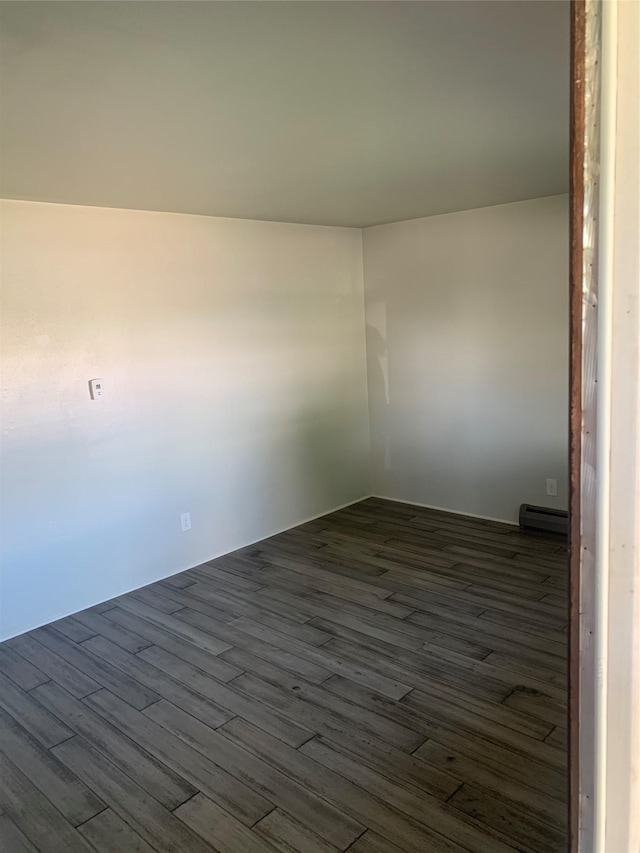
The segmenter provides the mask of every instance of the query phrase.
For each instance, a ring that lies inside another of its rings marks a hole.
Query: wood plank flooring
[[[567,557],[561,539],[521,533],[516,527],[375,499],[370,499],[0,645],[0,849],[5,853],[154,853],[441,853],[553,852],[566,850],[566,729]]]

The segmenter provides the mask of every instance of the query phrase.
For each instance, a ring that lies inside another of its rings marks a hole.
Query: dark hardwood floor
[[[547,853],[566,850],[566,555],[560,539],[520,533],[516,527],[375,499],[370,499],[0,645],[0,849],[5,853],[134,853],[268,853],[336,853],[438,853],[525,851]]]

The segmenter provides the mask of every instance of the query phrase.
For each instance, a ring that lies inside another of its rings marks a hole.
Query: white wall
[[[13,635],[190,566],[370,494],[369,425],[373,448],[373,493],[513,521],[520,501],[566,506],[568,212],[566,197],[554,197],[367,229],[355,230],[12,201],[2,202],[2,373],[0,638]],[[89,400],[88,379],[102,377],[107,395],[101,403]],[[367,412],[363,295],[363,240],[364,246],[369,408]],[[558,500],[544,495],[546,476],[558,478]],[[194,528],[183,535],[179,515],[190,510]]]
[[[520,502],[567,508],[568,354],[568,197],[557,196],[428,218],[365,229],[363,237],[369,385],[374,494],[511,521],[516,520]],[[546,477],[558,480],[558,498],[545,496]]]
[[[607,636],[597,638],[603,656],[596,675],[604,681],[606,704],[598,708],[599,752],[605,760],[598,764],[597,809],[603,811],[602,833],[596,840],[596,851],[640,851],[640,635],[640,163],[637,155],[640,148],[640,3],[603,4],[603,113],[606,119],[603,144],[604,202],[600,223],[600,258],[611,263],[602,265],[600,291],[610,301],[608,337],[601,326],[599,333],[610,369],[609,377],[600,375],[606,390],[600,389],[599,399],[609,391],[610,427],[599,462],[610,470],[600,478],[601,521],[598,533],[609,553],[599,554],[597,593],[600,607],[606,614]]]
[[[11,201],[3,203],[2,466],[2,569],[0,592],[0,638],[7,637],[183,569],[369,494],[369,456],[364,335],[361,233],[353,230]],[[104,379],[107,397],[99,403],[89,400],[87,381],[95,376]],[[193,529],[183,535],[178,517],[190,510]]]

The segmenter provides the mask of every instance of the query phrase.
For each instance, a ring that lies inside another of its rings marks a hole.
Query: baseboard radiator
[[[520,505],[519,520],[520,529],[526,530],[560,534],[566,537],[568,533],[568,511],[526,504]]]

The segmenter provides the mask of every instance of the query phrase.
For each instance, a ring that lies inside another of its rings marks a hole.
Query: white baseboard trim
[[[45,622],[37,623],[15,634],[0,637],[0,643],[49,624],[100,604],[110,599],[125,595],[183,572],[195,567],[190,565],[169,572],[132,587],[115,592],[106,599],[95,600],[79,610],[66,611],[52,617]],[[372,495],[365,495],[357,499],[337,506],[315,515],[301,519],[288,526],[268,532],[256,539],[240,544],[229,550],[218,553],[201,562],[207,562],[233,553],[238,550],[258,543],[265,539],[279,534],[361,502]]]
[[[258,543],[264,539],[274,536],[338,511],[360,503],[370,498],[376,498],[395,503],[440,511],[471,518],[493,521],[517,527],[516,523],[502,519],[427,504],[378,494],[369,494],[327,510],[318,514],[301,519],[290,525],[268,532],[259,538],[242,543],[229,550],[216,553],[203,562],[207,562],[233,553],[238,550]],[[143,584],[115,592],[109,599],[100,599],[86,605],[82,610],[90,608],[116,597],[128,594],[149,585],[176,575],[195,567],[190,565],[166,573],[149,580]],[[0,638],[0,643],[43,626],[83,611],[73,610],[61,613],[43,623],[38,623],[18,633]]]
[[[449,508],[431,505],[415,501],[411,501],[383,495],[374,494],[373,497],[392,502],[449,513],[466,517],[479,519],[488,521],[492,521],[513,526],[518,527],[517,522],[494,517],[471,513]]]

